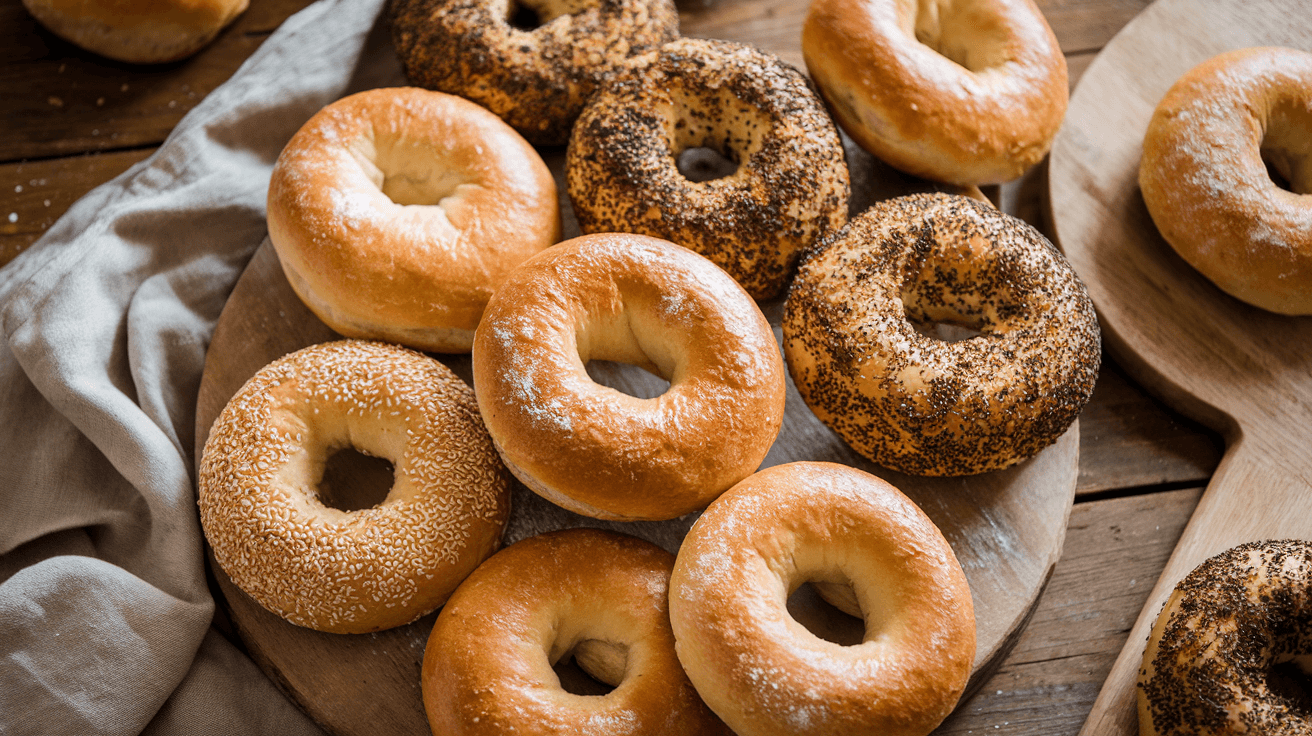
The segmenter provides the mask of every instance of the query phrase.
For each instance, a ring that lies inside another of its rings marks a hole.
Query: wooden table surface
[[[1080,728],[1116,655],[1223,452],[1219,435],[1179,415],[1137,386],[1107,355],[1092,400],[1082,414],[1079,479],[1062,558],[1025,632],[995,675],[936,732],[943,734],[1023,734],[1073,736]],[[164,66],[134,67],[96,57],[50,35],[25,12],[19,0],[0,0],[0,251],[0,263],[6,263],[29,246],[81,195],[153,153],[182,116],[232,73],[286,17],[308,4],[310,0],[259,0],[212,44],[190,60]],[[732,38],[747,35],[800,67],[799,38],[806,0],[715,0],[708,6],[684,10],[681,24],[686,35]],[[1038,0],[1068,59],[1072,87],[1100,48],[1148,3],[1144,0]],[[1004,209],[1051,233],[1042,213],[1043,166],[995,193]]]

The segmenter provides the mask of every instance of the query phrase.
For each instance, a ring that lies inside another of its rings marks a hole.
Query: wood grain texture
[[[1025,631],[1001,668],[935,732],[943,736],[995,734],[1001,736],[1073,736],[1079,731],[1131,627],[1203,491],[1197,488],[1075,504],[1061,560]]]
[[[822,460],[850,464],[882,476],[909,495],[939,526],[954,548],[971,584],[977,620],[977,652],[973,685],[977,685],[1010,649],[1059,557],[1074,492],[1078,460],[1078,426],[1037,457],[1008,470],[964,479],[915,478],[878,469],[857,455],[810,413],[790,382],[783,428],[763,467],[798,460]],[[327,635],[296,627],[263,610],[216,570],[231,618],[255,658],[316,721],[335,734],[375,734],[380,718],[391,727],[411,729],[424,722],[421,704],[410,687],[393,687],[388,683],[406,683],[418,670],[430,620],[361,637]],[[336,337],[303,306],[287,282],[267,240],[257,253],[226,305],[209,352],[197,406],[197,458],[214,418],[247,377],[273,359],[300,347]],[[674,551],[695,517],[652,523],[600,522],[565,512],[515,484],[507,543],[552,529],[584,525],[605,527],[642,537]],[[612,365],[597,374],[619,388],[642,396],[661,390],[660,380],[636,368],[623,369]],[[366,680],[385,714],[359,707],[353,684]],[[440,356],[462,379],[470,380],[469,356]],[[780,340],[780,304],[765,309]]]
[[[10,261],[34,242],[70,207],[81,197],[95,187],[113,178],[151,154],[154,148],[85,155],[0,165],[0,250],[0,266]]]
[[[1173,585],[1206,557],[1243,542],[1267,538],[1312,538],[1312,458],[1307,451],[1312,415],[1312,319],[1273,315],[1230,298],[1185,264],[1158,235],[1136,186],[1143,131],[1158,101],[1174,81],[1190,68],[1224,50],[1255,45],[1281,45],[1312,50],[1312,20],[1300,0],[1265,0],[1261,2],[1160,0],[1128,25],[1103,51],[1085,73],[1053,151],[1050,169],[1051,202],[1058,240],[1088,286],[1103,321],[1105,343],[1132,375],[1177,408],[1222,432],[1229,443],[1225,456],[1129,637],[1132,643],[1120,655],[1084,729],[1086,735],[1129,734],[1135,732],[1134,681],[1142,652],[1138,646]]]
[[[231,75],[279,24],[313,0],[257,0],[210,44],[191,58],[170,64],[141,66],[112,61],[78,48],[48,32],[27,13],[19,0],[0,1],[0,89],[5,89],[5,102],[0,108],[0,162],[158,145],[186,112]]]

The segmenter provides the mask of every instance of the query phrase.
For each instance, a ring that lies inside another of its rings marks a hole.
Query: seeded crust
[[[236,585],[269,610],[298,625],[334,633],[363,633],[405,624],[438,607],[473,568],[496,549],[509,513],[509,479],[483,426],[472,391],[440,362],[398,346],[360,341],[342,341],[313,346],[284,357],[263,368],[233,397],[215,422],[203,452],[199,478],[199,506],[203,528],[217,560]],[[393,462],[396,481],[385,500],[376,506],[348,513],[326,506],[316,498],[325,460],[336,449],[348,446]]]
[[[789,293],[783,323],[785,356],[799,392],[814,413],[860,453],[879,464],[905,473],[936,476],[976,474],[1007,467],[1039,452],[1067,430],[1091,395],[1100,365],[1100,335],[1090,297],[1067,262],[1043,236],[1023,222],[964,196],[924,193],[880,202],[806,256]],[[911,322],[923,324],[946,323],[975,328],[981,335],[949,343],[920,333]]]
[[[663,238],[701,253],[733,276],[756,300],[769,299],[782,293],[803,248],[845,224],[851,185],[840,137],[818,98],[801,73],[775,57],[745,45],[704,39],[682,39],[663,46],[658,60],[633,78],[598,92],[579,119],[566,156],[567,190],[583,233],[630,232]],[[714,149],[739,165],[728,177],[698,183],[688,180],[677,170],[676,155],[696,146]]]
[[[511,0],[390,0],[394,44],[406,78],[414,85],[463,96],[495,112],[534,145],[563,145],[568,141],[571,127],[596,87],[624,75],[631,64],[644,63],[642,55],[678,37],[678,13],[672,0],[527,0],[521,4],[537,12],[543,25],[526,32],[507,23],[516,4]]]
[[[1243,544],[1206,560],[1177,585],[1156,622],[1146,650],[1138,684],[1139,723],[1141,736],[1218,736],[1243,733],[1267,736],[1304,736],[1312,731],[1312,703],[1298,685],[1283,689],[1272,675],[1273,664],[1302,660],[1298,665],[1306,676],[1312,644],[1312,541],[1282,540]]]

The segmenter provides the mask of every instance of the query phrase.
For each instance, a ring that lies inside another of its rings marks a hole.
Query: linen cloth
[[[206,585],[192,469],[195,403],[208,342],[228,294],[265,233],[265,196],[272,164],[290,136],[320,107],[352,91],[398,83],[400,73],[380,13],[382,0],[322,0],[285,22],[235,74],[185,117],[157,153],[80,200],[39,242],[0,272],[0,318],[7,343],[0,348],[0,653],[0,734],[166,734],[320,733],[224,636],[211,628],[214,603]]]

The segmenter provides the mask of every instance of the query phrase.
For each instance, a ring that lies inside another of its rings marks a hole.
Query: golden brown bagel
[[[496,549],[509,514],[509,479],[478,416],[472,391],[440,362],[398,346],[359,341],[342,341],[308,347],[272,362],[248,381],[217,417],[203,451],[198,481],[200,518],[216,559],[235,584],[263,606],[298,625],[334,633],[363,633],[405,624],[438,607],[473,568]],[[327,457],[346,446],[391,461],[396,479],[385,500],[374,507],[347,512],[323,504],[318,495]]]
[[[594,90],[624,75],[631,65],[645,63],[641,55],[678,36],[678,13],[672,0],[392,0],[390,7],[394,43],[407,79],[414,85],[464,96],[490,109],[536,145],[561,145],[568,141],[571,127]],[[525,29],[511,24],[513,14],[527,12],[539,25]]]
[[[687,535],[679,551],[670,585],[670,613],[679,659],[705,702],[740,736],[838,736],[842,735],[925,736],[952,711],[970,675],[975,649],[974,609],[966,578],[949,545],[932,522],[895,487],[857,469],[830,463],[801,462],[767,468],[743,481],[712,503]],[[785,607],[788,595],[808,580],[851,589],[858,607],[848,612],[865,620],[864,642],[847,647],[819,639],[790,616]]]
[[[345,336],[388,340],[432,352],[467,352],[484,306],[505,275],[524,259],[556,242],[560,233],[559,208],[553,176],[534,149],[494,115],[472,103],[450,95],[412,88],[370,90],[336,101],[312,117],[288,143],[274,167],[268,194],[268,231],[288,279],[297,294],[322,321]]]
[[[26,9],[51,32],[80,47],[109,58],[130,63],[149,64],[175,61],[189,56],[211,41],[217,33],[247,8],[248,0],[23,0]]]
[[[898,169],[926,178],[960,185],[1000,183],[1014,179],[1045,156],[1061,123],[1069,99],[1065,58],[1043,15],[1030,0],[813,0],[803,28],[803,52],[808,71],[841,127],[861,146]]]
[[[667,590],[673,556],[652,544],[617,533],[590,529],[574,529],[535,536],[507,547],[479,567],[455,593],[437,618],[425,651],[422,675],[423,698],[433,733],[451,736],[478,736],[579,734],[583,736],[732,736],[700,699],[677,661],[667,610]],[[564,690],[551,666],[571,655],[588,674],[615,688],[604,695],[580,696]]]
[[[1251,48],[1227,52],[1202,63],[1181,77],[1158,104],[1145,135],[1139,180],[1145,203],[1160,233],[1181,257],[1224,291],[1248,303],[1273,312],[1295,315],[1312,314],[1312,53],[1282,48]],[[1268,163],[1287,183],[1287,189],[1276,184],[1268,173]]]
[[[960,195],[918,194],[880,202],[807,255],[790,290],[783,321],[785,356],[799,392],[813,412],[858,452],[885,467],[917,475],[966,475],[1004,468],[1033,455],[1059,438],[1070,426],[1091,395],[1100,365],[1100,335],[1092,303],[1073,269],[1048,241],[1031,227],[986,205]],[[944,324],[979,333],[965,340],[942,339],[934,330]]]
[[[586,235],[560,244],[524,262],[495,294],[477,331],[473,352],[473,376],[481,412],[507,466],[533,491],[564,508],[593,517],[624,520],[673,518],[700,508],[758,467],[781,427],[785,386],[782,362],[771,328],[755,303],[729,276],[699,255],[664,241],[637,234]],[[640,399],[594,382],[584,370],[589,360],[609,360],[637,365],[670,380],[669,389],[653,399]]]
[[[583,232],[633,232],[666,239],[702,254],[727,271],[756,299],[769,299],[782,293],[803,249],[846,222],[850,183],[841,140],[820,102],[800,72],[775,57],[747,45],[704,39],[682,39],[663,46],[656,61],[622,84],[611,85],[594,96],[574,129],[566,160],[568,192]],[[687,179],[676,166],[676,158],[687,149],[712,148],[738,165],[731,175],[700,182]]]
[[[1233,548],[1204,561],[1177,585],[1156,620],[1145,652],[1138,682],[1139,733],[1143,736],[1227,736],[1231,734],[1262,734],[1268,736],[1295,736],[1312,732],[1312,721],[1306,708],[1306,694],[1297,682],[1312,674],[1312,543],[1301,539],[1250,543]]]

